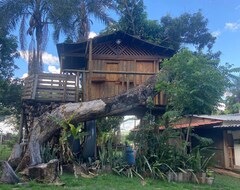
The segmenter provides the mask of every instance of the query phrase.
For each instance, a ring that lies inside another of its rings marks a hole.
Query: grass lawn
[[[110,174],[104,174],[106,175],[101,175],[97,177],[90,179],[83,178],[75,179],[73,175],[65,175],[61,177],[62,182],[66,185],[62,187],[31,182],[26,185],[5,185],[1,184],[0,187],[1,190],[24,190],[22,189],[31,190],[59,190],[63,189],[72,190],[132,190],[130,189],[137,190],[191,190],[195,189],[200,190],[240,190],[240,179],[235,178],[227,176],[220,175],[216,175],[215,181],[213,185],[211,186],[186,183],[177,183],[173,182],[171,183],[165,182],[158,180],[147,179],[144,184],[137,178],[129,179],[131,178],[121,177]]]

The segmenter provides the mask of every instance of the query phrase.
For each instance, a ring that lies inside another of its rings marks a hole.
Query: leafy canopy
[[[178,53],[173,56],[170,60],[166,60],[161,64],[162,69],[159,75],[159,81],[157,85],[157,90],[164,90],[167,95],[168,101],[167,105],[170,110],[178,111],[181,115],[196,114],[208,114],[212,112],[217,106],[220,101],[223,94],[229,82],[227,78],[228,70],[225,66],[218,66],[215,60],[210,59],[206,56],[200,53],[194,54],[188,50],[184,49]]]
[[[142,39],[167,47],[178,50],[186,45],[191,45],[195,47],[198,51],[205,48],[211,49],[215,41],[215,39],[209,31],[208,26],[207,28],[208,20],[202,15],[201,11],[192,14],[188,13],[185,13],[177,17],[173,17],[169,15],[164,16],[158,20],[148,20],[143,0],[116,0],[117,4],[118,11],[120,18],[118,22],[107,27],[102,33],[110,33],[117,30],[121,30],[127,33],[132,35],[137,36]]]
[[[228,114],[237,113],[239,113],[240,107],[240,76],[233,75],[235,76],[231,77],[232,84],[228,90],[227,96],[225,102],[226,106],[226,110],[224,111]]]
[[[14,62],[14,58],[16,58],[20,55],[17,52],[17,41],[15,37],[11,35],[10,36],[7,32],[2,29],[1,31],[0,29],[0,115],[6,115],[14,113],[18,114],[20,109],[21,95],[21,84],[18,80],[14,80],[12,79],[14,70],[18,68],[17,67]]]

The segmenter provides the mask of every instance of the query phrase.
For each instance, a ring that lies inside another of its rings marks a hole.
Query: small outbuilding
[[[180,120],[173,125],[175,129],[179,130],[188,128],[190,126],[193,130],[194,133],[202,137],[211,138],[215,142],[211,146],[215,148],[215,153],[214,162],[215,166],[228,169],[240,169],[240,114],[232,114],[230,115],[196,115],[192,116],[190,122],[190,118],[185,118]],[[193,147],[196,143],[193,139],[192,143]],[[164,129],[161,126],[160,129]]]

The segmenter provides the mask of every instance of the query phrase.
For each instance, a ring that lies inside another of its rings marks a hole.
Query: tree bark
[[[0,179],[0,183],[15,184],[20,182],[20,180],[16,174],[8,163],[9,162],[3,161],[1,161],[0,164],[0,175],[1,173]]]
[[[76,124],[80,122],[91,120],[102,117],[115,115],[122,114],[137,107],[142,105],[146,105],[148,98],[153,98],[157,93],[155,89],[155,85],[157,80],[157,76],[155,75],[149,78],[145,83],[134,88],[125,93],[116,96],[111,98],[95,100],[86,102],[76,103],[70,103],[64,104],[58,107],[50,113],[45,113],[39,117],[32,130],[30,136],[27,149],[21,161],[16,170],[21,171],[29,166],[33,166],[42,163],[42,159],[40,153],[40,145],[48,141],[52,136],[58,132],[62,128],[52,119],[55,118],[62,120],[66,120],[72,117],[71,123]]]

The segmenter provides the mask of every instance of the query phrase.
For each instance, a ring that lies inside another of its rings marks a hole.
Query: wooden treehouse
[[[107,35],[103,35],[78,43],[62,43],[57,45],[57,48],[60,61],[61,74],[54,74],[44,73],[32,75],[25,79],[24,88],[22,99],[24,105],[40,104],[44,104],[70,102],[79,102],[105,98],[114,96],[127,91],[142,83],[159,71],[161,62],[165,59],[170,57],[174,54],[173,50],[150,43],[120,31]],[[165,98],[163,93],[159,93],[154,100],[154,105],[162,107],[165,103]],[[30,116],[36,111],[29,111],[23,110],[23,116],[32,118],[35,116]]]
[[[59,54],[61,74],[56,74],[44,73],[32,75],[25,79],[25,83],[23,95],[22,97],[23,101],[50,102],[76,102],[87,101],[114,96],[126,91],[142,83],[152,75],[158,72],[163,59],[171,57],[174,52],[172,50],[156,45],[147,42],[122,32],[119,31],[112,34],[100,36],[95,38],[78,43],[63,43],[57,45],[58,54]],[[164,105],[165,103],[164,95],[160,93],[154,100],[155,105]]]

